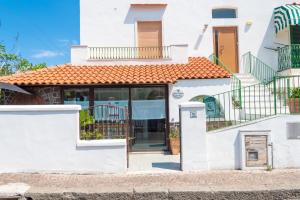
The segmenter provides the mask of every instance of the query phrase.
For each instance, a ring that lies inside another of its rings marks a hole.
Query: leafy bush
[[[174,126],[172,127],[170,127],[170,131],[169,136],[170,139],[175,139],[179,138],[180,134],[179,128]]]
[[[83,140],[98,140],[103,139],[103,135],[100,131],[96,130],[92,131],[84,131],[84,130],[80,132],[80,139]]]
[[[300,98],[300,88],[298,87],[299,88],[294,88],[291,90],[291,94],[290,98]]]
[[[91,125],[95,123],[94,117],[90,114],[89,110],[81,110],[80,113],[80,126]]]
[[[111,138],[114,139],[125,139],[127,137],[124,135],[115,135]]]

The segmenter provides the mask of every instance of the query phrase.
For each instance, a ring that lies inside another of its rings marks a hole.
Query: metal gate
[[[128,156],[129,150],[128,146],[129,130],[129,126],[128,107],[125,107],[113,105],[96,105],[80,111],[80,140],[89,140],[112,139],[127,139],[127,168],[128,166]]]

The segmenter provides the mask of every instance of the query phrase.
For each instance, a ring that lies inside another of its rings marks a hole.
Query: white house
[[[231,120],[233,115],[227,114],[228,110],[238,116],[238,121],[247,120],[252,117],[257,117],[256,108],[251,107],[251,102],[241,104],[242,94],[245,99],[253,97],[240,89],[245,85],[262,83],[273,79],[277,73],[296,73],[290,70],[299,67],[299,60],[292,57],[299,49],[296,43],[300,42],[298,31],[300,22],[299,18],[300,8],[293,0],[276,1],[272,0],[259,1],[255,0],[251,1],[233,0],[229,1],[213,0],[209,1],[189,0],[161,0],[157,1],[149,0],[80,0],[80,44],[71,48],[71,63],[27,73],[14,75],[0,78],[0,82],[16,85],[35,95],[22,94],[5,90],[5,104],[79,104],[85,109],[102,105],[111,105],[123,107],[128,107],[129,130],[132,141],[130,150],[135,151],[162,150],[167,149],[169,129],[169,125],[179,121],[178,105],[183,102],[190,101],[196,97],[201,99],[233,90],[231,93],[226,93],[226,101],[214,96],[212,102],[213,112],[220,112],[222,106],[236,104],[227,108],[227,113],[213,118]],[[244,110],[237,112],[236,107],[242,108],[244,104]],[[275,112],[264,112],[264,116]],[[208,60],[209,55],[214,64]],[[235,94],[237,88],[241,93]]]

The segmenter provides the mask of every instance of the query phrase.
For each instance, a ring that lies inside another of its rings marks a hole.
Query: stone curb
[[[90,200],[88,199],[95,200],[154,200],[212,200],[210,199],[219,200],[258,200],[256,199],[265,200],[270,200],[268,199],[277,200],[300,200],[300,188],[295,190],[287,190],[253,191],[222,191],[218,192],[194,191],[178,191],[174,192],[170,191],[152,192],[138,192],[112,193],[48,193],[26,193],[23,198],[27,200],[83,200],[81,199]]]

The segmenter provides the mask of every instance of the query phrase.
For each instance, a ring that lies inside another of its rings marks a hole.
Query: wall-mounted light
[[[253,21],[251,20],[247,20],[246,23],[247,26],[251,26],[253,23]]]

